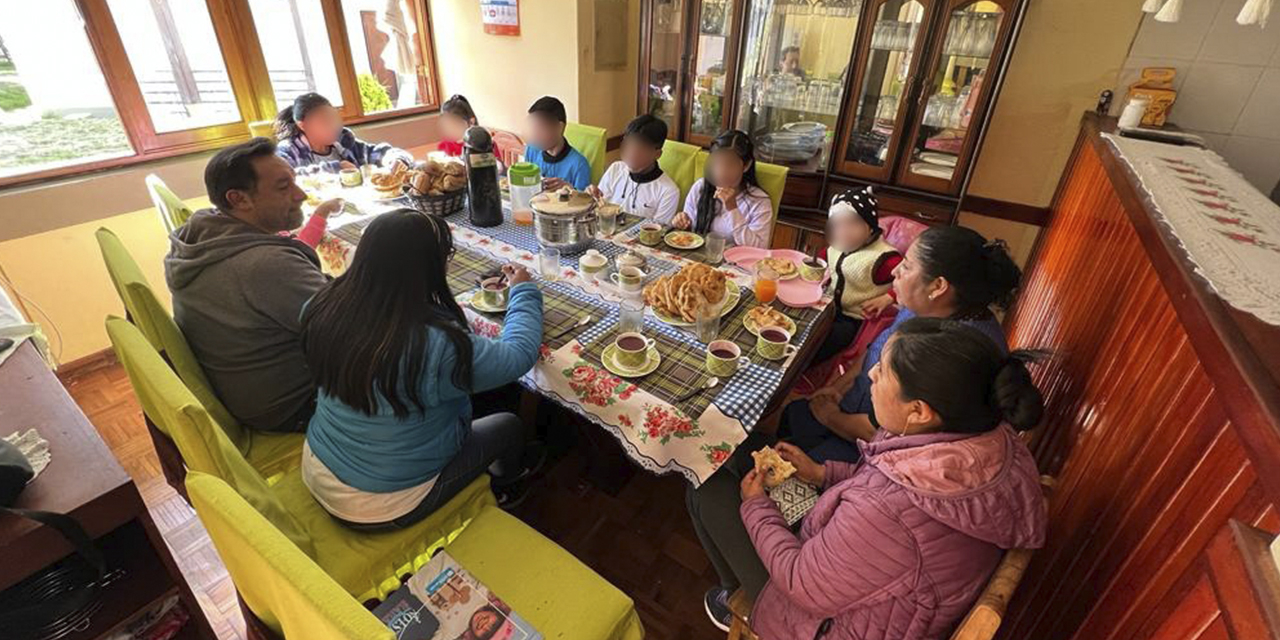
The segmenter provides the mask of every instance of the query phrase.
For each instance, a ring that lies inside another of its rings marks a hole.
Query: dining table
[[[646,305],[642,334],[654,342],[661,359],[655,370],[645,376],[627,377],[611,372],[601,359],[605,348],[616,342],[620,303],[626,296],[609,277],[618,256],[631,251],[645,258],[645,283],[709,258],[705,249],[680,250],[661,244],[652,247],[638,241],[640,217],[622,213],[614,235],[594,237],[589,247],[610,259],[606,269],[593,277],[577,268],[581,253],[562,253],[556,274],[542,274],[539,269],[540,244],[533,225],[515,223],[504,192],[504,220],[498,226],[482,227],[472,224],[466,208],[445,217],[454,237],[455,255],[448,263],[447,280],[475,335],[497,339],[501,333],[505,316],[475,309],[480,280],[508,263],[526,266],[543,292],[544,340],[535,366],[519,380],[521,387],[583,417],[615,437],[630,460],[653,473],[679,473],[696,487],[706,480],[766,417],[780,408],[797,376],[807,367],[834,317],[830,296],[823,290],[809,306],[789,307],[776,300],[771,304],[796,324],[787,358],[767,360],[756,352],[757,337],[742,321],[758,302],[753,294],[754,276],[746,267],[723,260],[714,264],[741,293],[721,318],[718,339],[733,341],[750,361],[713,387],[703,390],[710,375],[706,368],[707,345],[699,340],[693,327],[665,322]],[[332,181],[304,183],[313,204],[338,196],[346,201],[343,211],[330,217],[326,234],[317,248],[325,273],[337,277],[344,272],[359,249],[362,232],[380,214],[414,205],[410,198],[384,198],[368,184],[346,188]]]

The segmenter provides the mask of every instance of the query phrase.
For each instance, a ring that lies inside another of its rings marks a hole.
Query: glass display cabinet
[[[1028,0],[643,0],[641,46],[641,112],[655,113],[669,122],[669,138],[706,146],[720,132],[732,126],[752,134],[760,160],[791,167],[778,221],[805,220],[805,229],[820,230],[826,202],[842,189],[868,184],[875,185],[885,211],[914,217],[930,224],[947,224],[955,218],[1008,53],[1017,18]]]
[[[755,0],[747,10],[736,116],[737,127],[752,134],[761,160],[813,172],[826,168],[837,128],[846,80],[849,75],[853,45],[857,37],[863,1],[851,0],[817,3],[800,0]]]

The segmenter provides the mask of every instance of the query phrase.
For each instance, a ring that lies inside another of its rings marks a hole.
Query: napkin
[[[35,429],[29,429],[25,432],[21,433],[16,432],[4,437],[6,441],[15,446],[27,459],[31,465],[34,473],[32,480],[39,475],[48,465],[51,459],[48,441],[42,438]]]

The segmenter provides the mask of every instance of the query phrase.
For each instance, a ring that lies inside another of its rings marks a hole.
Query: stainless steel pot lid
[[[594,198],[585,192],[573,190],[569,186],[553,192],[543,192],[531,198],[531,206],[535,212],[547,215],[560,216],[574,216],[591,211],[595,206],[596,202]]]

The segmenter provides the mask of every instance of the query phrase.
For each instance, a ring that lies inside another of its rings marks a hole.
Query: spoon
[[[593,319],[591,315],[588,314],[581,317],[577,323],[570,327],[550,337],[552,340],[560,338],[577,329],[591,323]]]
[[[673,401],[673,404],[687,401],[691,399],[702,392],[716,387],[720,382],[719,378],[714,376],[707,379],[703,385],[694,389]]]

